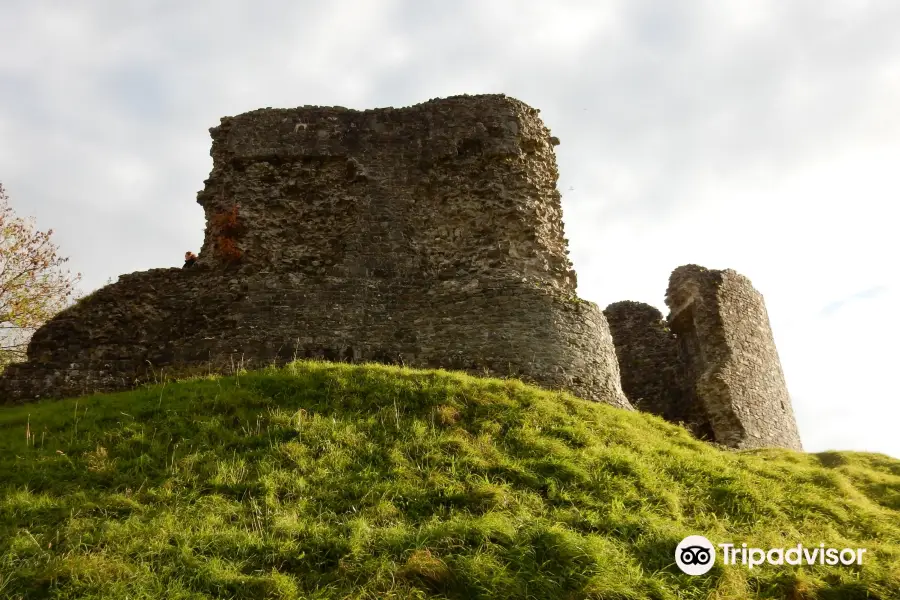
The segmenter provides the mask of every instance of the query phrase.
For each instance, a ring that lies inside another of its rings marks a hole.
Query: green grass
[[[787,451],[728,452],[695,440],[685,430],[648,415],[628,412],[508,380],[482,379],[440,371],[303,362],[227,378],[200,378],[132,391],[0,409],[0,598],[192,598],[322,598],[721,599],[772,598],[809,599],[900,598],[900,461],[876,454],[841,452],[806,454]],[[704,576],[685,576],[674,563],[674,546],[690,534],[757,547],[826,546],[868,549],[862,566],[716,566]]]

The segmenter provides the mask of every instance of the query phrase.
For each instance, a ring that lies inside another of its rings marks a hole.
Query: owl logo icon
[[[680,542],[676,548],[675,553],[675,559],[676,563],[682,572],[691,575],[701,575],[707,573],[712,567],[715,561],[715,550],[713,545],[707,538],[697,535],[687,537]]]

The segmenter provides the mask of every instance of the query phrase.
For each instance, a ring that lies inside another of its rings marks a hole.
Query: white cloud
[[[897,368],[896,340],[900,338],[900,324],[894,315],[900,302],[900,287],[895,285],[879,294],[847,303],[827,316],[817,316],[777,336],[782,360],[792,393],[803,440],[806,446],[817,449],[847,449],[883,452],[900,457],[896,427],[900,420],[900,408],[891,380]]]
[[[897,421],[898,394],[889,374],[899,358],[889,308],[897,305],[895,207],[900,185],[895,165],[900,149],[900,5],[892,0],[862,2],[828,0],[668,3],[651,0],[524,2],[341,1],[315,2],[212,0],[205,2],[86,0],[75,5],[39,0],[8,0],[0,9],[0,176],[18,210],[57,232],[57,239],[90,290],[120,273],[178,264],[185,250],[200,247],[204,219],[195,197],[211,167],[208,131],[222,117],[261,107],[335,104],[356,108],[406,105],[457,93],[505,92],[534,105],[563,144],[557,149],[567,230],[583,296],[602,304],[623,299],[643,300],[660,306],[670,270],[688,262],[744,272],[765,296],[807,449],[862,448],[900,455],[900,439],[888,424]],[[854,299],[854,294],[881,287],[883,293]]]

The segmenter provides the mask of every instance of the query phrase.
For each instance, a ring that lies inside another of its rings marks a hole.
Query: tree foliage
[[[8,197],[0,183],[0,369],[7,364],[24,360],[27,346],[33,332],[70,303],[75,297],[75,284],[82,278],[80,273],[73,275],[62,267],[69,259],[58,255],[58,249],[51,241],[52,229],[42,232],[36,230],[33,219],[19,218],[10,206]]]

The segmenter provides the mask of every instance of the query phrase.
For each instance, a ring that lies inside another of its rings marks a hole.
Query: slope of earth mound
[[[660,600],[773,598],[810,599],[900,598],[900,461],[882,455],[850,452],[725,451],[693,439],[685,430],[650,416],[531,387],[514,380],[481,379],[454,373],[299,361],[280,369],[163,383],[134,391],[6,408],[0,411],[0,598],[259,599],[391,598],[652,599]],[[720,554],[706,575],[685,575],[675,563],[675,547],[688,535],[703,535],[713,543],[762,548],[866,548],[862,565],[724,565]]]

